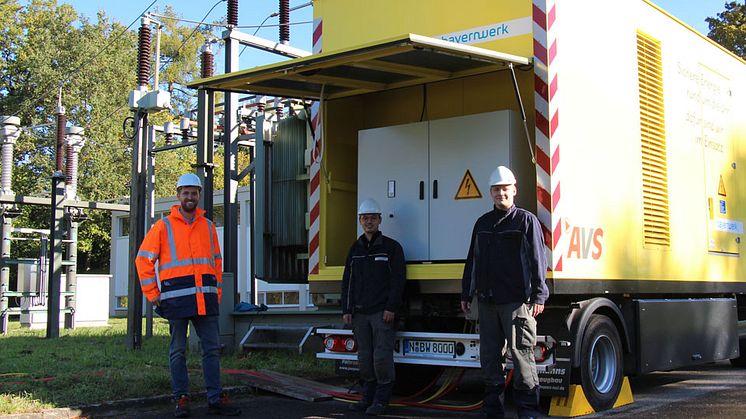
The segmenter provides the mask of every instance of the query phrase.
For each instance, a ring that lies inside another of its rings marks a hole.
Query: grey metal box
[[[637,372],[642,373],[658,370],[668,370],[695,363],[703,363],[734,358],[738,356],[737,311],[736,300],[731,298],[713,298],[709,299],[683,299],[677,300],[667,299],[635,300],[637,325],[636,346],[638,355]]]
[[[516,113],[506,110],[358,131],[358,202],[370,197],[379,202],[383,209],[381,229],[385,234],[396,239],[402,244],[407,261],[429,261],[464,260],[467,254],[472,227],[478,217],[492,208],[488,182],[489,175],[497,165],[511,166],[514,162],[515,148],[524,144],[520,122]],[[481,197],[460,199],[457,194],[468,170]],[[363,232],[358,226],[358,235]]]

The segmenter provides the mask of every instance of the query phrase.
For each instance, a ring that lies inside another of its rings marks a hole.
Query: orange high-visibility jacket
[[[144,238],[136,258],[136,264],[140,285],[145,296],[152,302],[160,295],[160,314],[166,318],[186,318],[197,315],[218,315],[218,307],[222,291],[222,260],[217,233],[212,221],[204,217],[205,210],[197,208],[195,218],[189,225],[180,212],[180,205],[174,205],[169,216],[157,221]],[[160,290],[157,284],[160,280]]]

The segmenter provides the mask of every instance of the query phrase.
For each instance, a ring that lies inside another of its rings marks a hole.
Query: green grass
[[[33,412],[56,407],[70,407],[116,400],[170,394],[170,378],[168,364],[168,323],[162,319],[155,319],[153,337],[144,339],[141,350],[127,350],[126,345],[126,319],[111,319],[108,327],[61,330],[58,339],[44,339],[45,331],[22,329],[18,322],[10,322],[9,333],[0,337],[0,414]],[[221,359],[221,367],[231,369],[266,369],[312,379],[333,376],[333,365],[331,361],[318,360],[310,353],[300,355],[291,351],[262,351],[224,355]],[[187,362],[190,373],[190,391],[195,392],[204,391],[201,368],[201,359],[199,353],[189,353]],[[225,387],[243,384],[240,376],[223,374],[222,382]]]

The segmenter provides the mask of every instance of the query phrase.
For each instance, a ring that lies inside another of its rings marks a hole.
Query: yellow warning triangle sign
[[[718,191],[718,195],[722,196],[726,196],[726,192],[722,175],[720,175],[719,182]]]
[[[464,176],[461,181],[457,192],[455,196],[455,200],[466,199],[478,199],[483,197],[472,175],[468,169],[467,169]]]

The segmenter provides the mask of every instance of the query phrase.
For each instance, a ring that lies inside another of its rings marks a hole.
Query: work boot
[[[540,387],[538,384],[529,390],[513,388],[513,396],[518,414],[520,418],[534,418],[539,416]]]
[[[384,406],[388,405],[391,398],[392,393],[394,385],[394,381],[386,384],[378,384],[376,388],[375,395],[373,400],[375,405],[375,403],[383,404]]]
[[[241,409],[231,403],[225,393],[221,393],[219,400],[213,404],[208,404],[208,414],[212,415],[229,416],[237,416],[241,414]]]
[[[375,395],[377,386],[375,381],[368,382],[361,382],[361,392],[362,398],[358,402],[354,404],[349,406],[349,410],[355,412],[364,412],[372,405]]]
[[[190,416],[189,401],[189,397],[186,395],[182,395],[176,400],[176,404],[173,416],[177,418],[182,418]]]
[[[384,413],[389,403],[391,396],[394,384],[395,383],[391,382],[386,384],[377,384],[374,399],[373,397],[373,402],[370,407],[365,410],[365,414],[369,416],[376,416],[380,415]]]
[[[500,419],[504,418],[504,409],[502,401],[502,396],[504,388],[504,385],[485,385],[483,403],[480,417],[484,419]]]
[[[387,405],[379,402],[374,402],[372,405],[365,410],[365,415],[368,416],[376,416],[381,415],[385,412]]]

